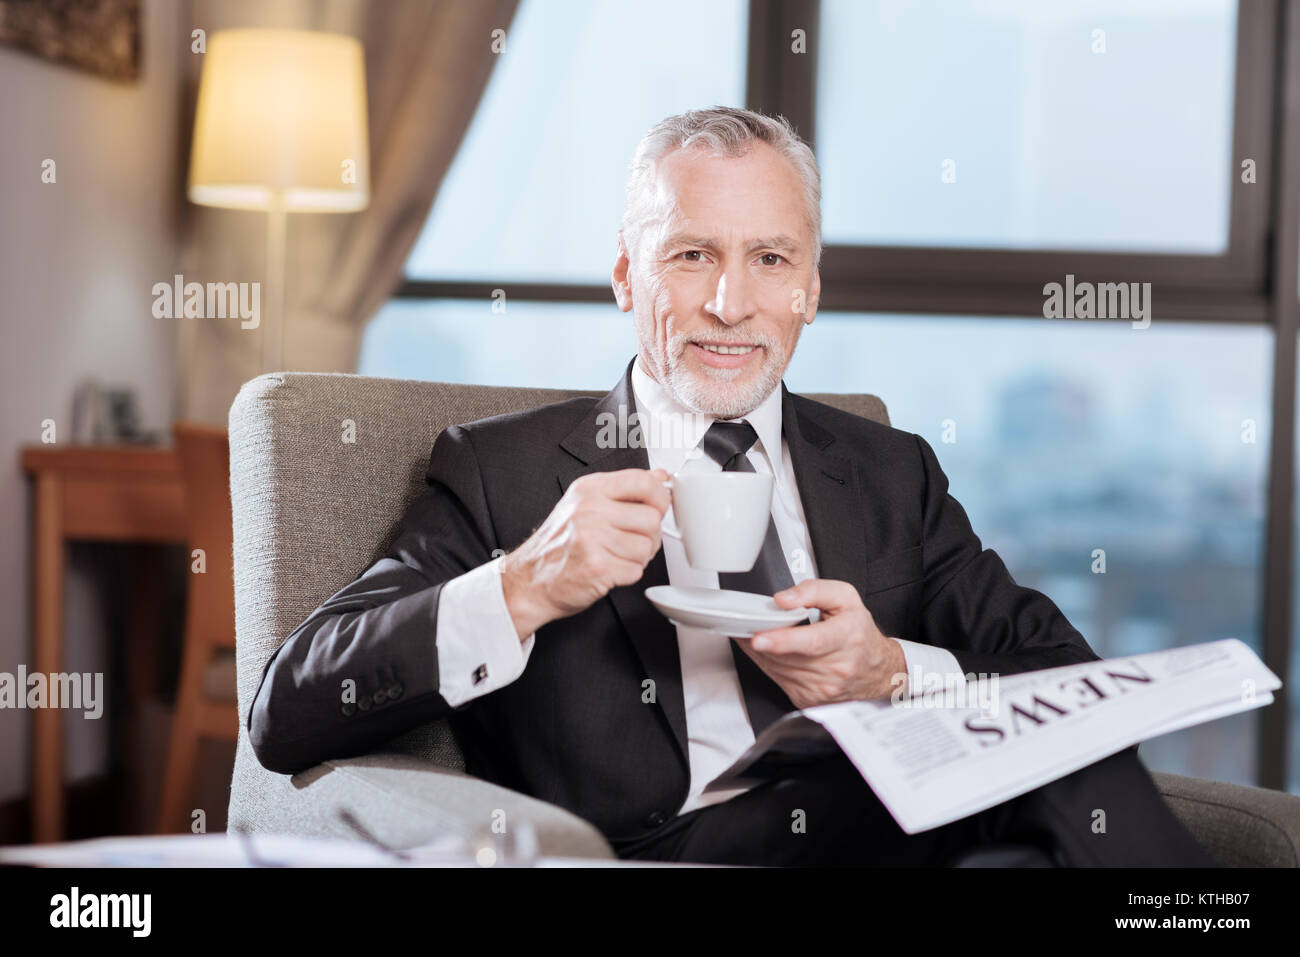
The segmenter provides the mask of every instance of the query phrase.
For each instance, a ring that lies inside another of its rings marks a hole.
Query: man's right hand
[[[589,473],[574,480],[548,517],[525,542],[502,559],[501,574],[505,600],[521,641],[548,623],[583,611],[617,586],[636,583],[661,545],[660,525],[671,499],[663,484],[669,477],[665,470],[626,469],[618,471]]]

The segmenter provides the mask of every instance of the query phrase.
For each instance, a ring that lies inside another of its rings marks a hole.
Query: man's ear
[[[807,301],[803,320],[808,326],[812,323],[815,317],[819,303],[821,287],[820,271],[818,267],[815,267],[813,280]]]
[[[617,257],[611,275],[611,283],[618,308],[622,311],[627,312],[631,310],[633,306],[629,275],[630,261],[622,230],[619,230],[617,238]]]

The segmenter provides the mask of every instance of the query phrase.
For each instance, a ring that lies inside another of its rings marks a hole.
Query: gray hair
[[[694,110],[668,117],[656,124],[640,141],[629,169],[621,228],[628,249],[632,250],[652,209],[652,182],[656,163],[677,148],[704,148],[718,155],[733,157],[744,155],[759,141],[767,143],[792,163],[803,185],[806,218],[814,236],[814,263],[819,265],[821,258],[820,174],[814,153],[783,116],[772,117],[744,109],[716,106],[710,109]]]

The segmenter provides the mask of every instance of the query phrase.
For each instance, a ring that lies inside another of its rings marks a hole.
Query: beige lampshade
[[[369,196],[368,136],[363,50],[356,38],[319,32],[259,29],[236,29],[217,32],[209,36],[199,90],[187,196],[197,204],[261,211],[280,203],[287,212],[352,212],[366,207]]]

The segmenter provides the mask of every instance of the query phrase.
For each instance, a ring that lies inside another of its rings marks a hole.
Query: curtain
[[[508,29],[519,0],[257,0],[193,0],[193,28],[210,34],[227,27],[270,27],[321,30],[358,36],[365,51],[370,149],[370,206],[350,214],[289,214],[285,282],[284,368],[299,371],[354,371],[365,323],[400,282],[404,265],[478,105],[498,56],[492,52],[492,31]],[[178,397],[181,418],[224,425],[229,406],[242,383],[261,373],[262,337],[274,323],[247,330],[225,320],[180,319]],[[265,281],[266,214],[211,208],[185,202],[180,263],[186,281]],[[186,156],[203,57],[192,55],[184,130]]]

